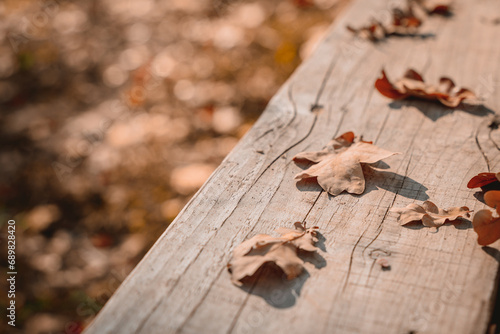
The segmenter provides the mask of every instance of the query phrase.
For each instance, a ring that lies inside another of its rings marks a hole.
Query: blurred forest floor
[[[6,245],[6,221],[16,219],[17,254],[17,330],[27,333],[79,333],[87,325],[191,197],[256,120],[274,93],[313,48],[348,0],[278,0],[274,1],[184,0],[5,0],[0,3],[0,176],[2,245]],[[6,271],[6,256],[2,255],[2,270]],[[8,291],[4,280],[0,289]],[[2,308],[6,307],[6,300],[2,298]]]

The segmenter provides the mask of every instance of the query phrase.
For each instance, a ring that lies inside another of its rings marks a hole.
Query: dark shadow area
[[[488,333],[500,334],[500,290],[497,285],[500,283],[500,267],[496,277],[496,293],[494,293],[491,302],[494,306],[489,325]],[[494,248],[487,246],[483,246],[482,249],[484,252],[492,257],[500,264],[500,251]]]
[[[362,196],[374,190],[383,189],[395,193],[404,197],[424,201],[430,198],[425,192],[429,189],[420,183],[406,176],[392,172],[376,170],[371,165],[362,165],[366,183],[366,188],[363,194],[357,195],[355,196]]]
[[[407,34],[394,33],[387,35],[383,38],[379,39],[371,40],[374,44],[379,45],[383,45],[388,42],[388,40],[393,38],[398,39],[407,39],[424,40],[437,37],[436,36],[436,34],[432,33],[419,33]]]
[[[376,163],[377,170],[378,169],[388,169],[391,167],[388,164],[383,161],[380,161]]]
[[[423,228],[429,228],[425,226],[420,222],[422,221],[416,221],[409,223],[401,226],[408,229],[416,230],[419,230]]]
[[[441,117],[451,113],[457,110],[463,111],[479,116],[486,116],[491,114],[495,114],[493,110],[483,105],[477,105],[462,103],[456,108],[449,108],[434,101],[427,101],[414,98],[410,98],[402,100],[395,100],[388,104],[391,109],[400,109],[404,106],[409,106],[417,108],[420,111],[427,117],[434,121],[435,121]]]
[[[318,232],[316,232],[316,236],[318,240],[315,245],[317,247],[322,251],[326,253],[327,252],[326,249],[325,243],[326,239],[322,233]],[[309,261],[308,262],[315,264],[313,262]],[[321,268],[317,266],[316,266],[316,268]],[[326,266],[326,261],[325,264]]]
[[[437,37],[436,36],[436,34],[432,33],[423,33],[405,34],[401,34],[395,33],[390,36],[390,37],[399,38],[410,38],[424,40]]]
[[[498,262],[500,263],[500,251],[497,249],[493,248],[489,246],[483,246],[481,249],[486,253],[492,257]]]
[[[475,193],[474,194],[473,196],[479,201],[484,204],[487,204],[484,201],[484,192],[479,191]]]
[[[460,218],[450,223],[452,225],[457,229],[461,230],[465,230],[473,228],[472,222],[468,219],[464,218]]]
[[[293,307],[299,297],[304,284],[310,275],[305,268],[302,274],[292,280],[288,280],[281,269],[275,263],[268,263],[263,266],[251,277],[247,277],[242,280],[243,285],[240,288],[246,292],[263,298],[267,303],[273,307],[281,309]],[[299,251],[299,255],[304,261],[313,264],[318,270],[326,266],[326,260],[318,252],[305,252]],[[320,238],[318,233],[318,238],[324,242],[324,237]],[[321,246],[317,242],[317,246],[321,249]]]
[[[310,178],[306,179],[303,179],[296,182],[296,186],[298,190],[303,191],[321,191],[322,189],[317,182],[317,178]],[[305,170],[313,165],[312,163],[305,161],[297,161],[296,160],[295,165],[304,170]]]
[[[483,192],[483,194],[488,191],[495,190],[500,190],[500,183],[499,181],[495,181],[493,182],[481,187],[481,189]]]
[[[445,223],[443,226],[436,228],[436,231],[433,233],[438,233],[440,228],[446,226],[451,225],[457,229],[462,230],[466,230],[472,228],[472,223],[469,219],[463,218],[458,218],[457,220],[450,222]],[[419,230],[423,228],[430,228],[425,226],[420,222],[422,221],[416,221],[405,225],[401,225],[405,228],[415,230]]]

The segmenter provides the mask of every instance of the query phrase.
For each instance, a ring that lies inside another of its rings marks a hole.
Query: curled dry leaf
[[[476,95],[470,90],[465,88],[457,89],[453,81],[449,78],[445,77],[441,77],[438,86],[430,85],[426,84],[420,74],[412,69],[408,69],[404,76],[393,84],[388,79],[384,70],[382,70],[382,77],[377,79],[375,83],[375,88],[383,95],[389,98],[397,100],[412,97],[429,100],[436,100],[448,107],[457,107],[464,99],[476,99]]]
[[[296,181],[311,178],[316,178],[319,185],[331,195],[337,195],[344,191],[355,194],[360,194],[364,192],[365,188],[365,181],[361,165],[361,163],[370,164],[399,153],[390,152],[377,147],[370,142],[362,141],[355,142],[353,132],[347,132],[330,142],[323,151],[313,152],[303,152],[296,155],[293,159],[295,162],[304,161],[315,163],[313,166],[295,176]]]
[[[384,24],[377,20],[372,19],[371,23],[360,28],[354,28],[348,25],[346,28],[357,36],[376,42],[384,39],[392,35],[402,36],[409,35],[413,35],[417,32],[417,28],[422,24],[422,21],[414,15],[411,5],[404,10],[399,8],[394,8],[392,12],[392,20],[390,24]]]
[[[409,0],[409,4],[414,3],[423,9],[427,15],[436,15],[449,16],[451,13],[451,1],[435,0]]]
[[[471,189],[480,187],[484,192],[491,190],[500,190],[500,173],[480,173],[475,176],[468,182],[467,187]]]
[[[286,275],[287,279],[292,279],[298,276],[303,270],[303,262],[298,255],[298,250],[313,252],[317,250],[314,244],[318,241],[317,236],[317,232],[318,227],[307,228],[299,222],[294,223],[295,229],[281,228],[275,230],[283,236],[279,237],[274,237],[264,234],[259,234],[244,242],[234,249],[232,257],[228,265],[228,269],[231,274],[231,280],[236,285],[241,286],[244,278],[253,276],[265,263],[273,263],[283,270]]]
[[[461,218],[469,217],[470,211],[468,207],[453,207],[445,210],[438,208],[432,201],[426,201],[421,205],[419,205],[414,203],[410,204],[404,208],[392,208],[389,210],[400,214],[398,221],[402,226],[414,222],[421,221],[424,226],[436,228],[443,225],[447,222],[451,222]]]
[[[480,210],[474,215],[473,220],[473,226],[474,230],[478,235],[478,244],[485,246],[490,244],[494,242],[500,238],[500,217],[493,217],[491,210]],[[495,208],[497,215],[500,215],[500,191],[490,191],[484,194],[485,203],[489,206]]]

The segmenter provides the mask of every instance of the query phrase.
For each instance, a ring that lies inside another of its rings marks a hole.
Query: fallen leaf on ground
[[[451,222],[461,218],[469,217],[470,211],[468,207],[453,207],[445,210],[438,208],[432,201],[426,201],[421,205],[413,203],[408,205],[404,208],[392,208],[389,210],[400,214],[398,221],[402,226],[414,222],[421,221],[424,226],[436,228],[441,226],[447,222]]]
[[[475,176],[468,182],[467,187],[471,189],[480,187],[484,192],[491,190],[499,190],[500,182],[500,173],[480,173]]]
[[[491,210],[480,210],[473,216],[473,226],[474,230],[478,235],[478,244],[485,246],[490,244],[494,242],[500,238],[500,217],[493,217]],[[500,215],[500,191],[490,191],[484,194],[485,203],[489,206],[495,208],[497,215]]]
[[[374,42],[382,40],[390,36],[400,36],[413,35],[417,32],[417,28],[422,24],[422,21],[414,15],[411,5],[404,10],[399,8],[394,8],[392,11],[392,20],[390,24],[384,24],[377,20],[372,19],[371,23],[360,28],[354,28],[350,25],[346,26],[347,29],[356,35],[362,38],[368,39]]]
[[[457,89],[453,81],[449,78],[445,77],[441,77],[438,86],[430,85],[425,83],[421,75],[413,69],[408,69],[404,76],[393,84],[388,79],[384,70],[382,70],[382,77],[377,79],[375,83],[376,89],[383,95],[389,98],[397,100],[412,97],[428,100],[436,100],[448,107],[457,107],[464,99],[476,99],[476,95],[470,90],[465,88]]]
[[[304,261],[299,258],[298,253],[299,250],[310,252],[318,250],[314,245],[318,240],[316,236],[318,227],[307,228],[300,222],[294,223],[295,229],[281,228],[275,230],[283,236],[279,237],[274,237],[264,234],[259,234],[244,242],[234,249],[232,257],[228,265],[228,269],[231,274],[231,280],[236,285],[241,286],[244,278],[253,276],[265,263],[273,263],[283,270],[286,275],[287,279],[293,279],[302,273]]]
[[[445,1],[439,0],[441,1],[429,0],[409,0],[409,4],[414,3],[421,7],[428,15],[438,15],[447,16],[451,14],[451,2],[449,1]]]
[[[344,191],[355,194],[360,194],[364,192],[365,188],[365,181],[361,165],[361,163],[370,164],[399,153],[396,153],[381,149],[371,143],[362,140],[355,142],[355,138],[353,132],[347,132],[330,142],[323,151],[313,152],[303,152],[296,155],[293,159],[295,162],[304,161],[316,163],[304,171],[296,175],[294,179],[299,180],[311,178],[316,178],[319,185],[330,194],[335,196]]]

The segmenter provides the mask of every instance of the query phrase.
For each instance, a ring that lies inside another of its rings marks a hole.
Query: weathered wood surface
[[[480,171],[499,170],[500,130],[488,129],[488,108],[459,108],[451,110],[432,103],[413,101],[392,103],[374,90],[373,84],[383,66],[392,78],[400,77],[408,66],[422,72],[427,81],[435,83],[441,74],[454,78],[458,84],[480,91],[486,99],[485,105],[492,110],[500,110],[500,26],[492,23],[500,13],[499,0],[455,1],[455,15],[450,18],[430,17],[421,30],[436,35],[429,38],[394,38],[376,45],[355,39],[344,28],[347,23],[358,25],[373,17],[388,15],[388,0],[355,0],[344,15],[336,21],[327,38],[312,57],[301,66],[273,99],[258,122],[215,172],[114,295],[88,329],[87,333],[442,333],[482,333],[486,331],[494,302],[500,243],[485,250],[478,246],[470,222],[442,227],[434,234],[426,228],[400,227],[390,209],[431,198],[439,207],[464,206],[477,211],[485,206],[474,197],[475,191],[466,188],[467,181]],[[242,290],[231,284],[226,265],[234,247],[257,233],[273,234],[274,228],[305,220],[310,225],[318,225],[324,237],[322,253],[306,264],[308,273],[291,282],[265,282]],[[350,130],[386,149],[403,153],[375,166],[383,169],[368,171],[366,192],[358,197],[346,193],[332,198],[315,185],[297,184],[292,177],[302,169],[290,160],[297,152],[320,149],[334,136]],[[392,270],[383,271],[374,263],[376,254],[386,254]],[[310,111],[314,104],[324,107],[318,114]]]

